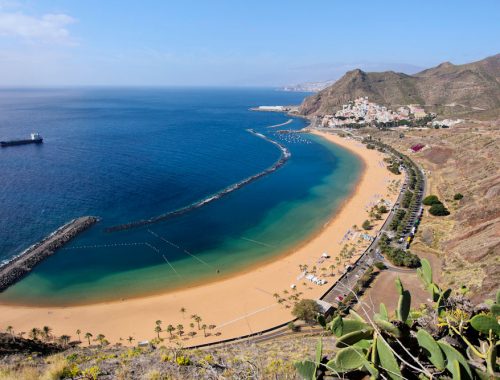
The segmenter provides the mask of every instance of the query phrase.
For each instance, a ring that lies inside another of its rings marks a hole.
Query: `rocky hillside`
[[[443,63],[436,67],[425,70],[414,75],[409,75],[392,71],[368,73],[358,69],[348,72],[335,83],[316,94],[306,98],[300,108],[300,113],[307,116],[330,114],[337,110],[348,101],[361,96],[367,96],[370,101],[392,107],[408,104],[419,104],[425,106],[426,110],[447,116],[473,115],[480,118],[482,114],[488,118],[500,115],[500,53],[480,61],[462,65],[454,65],[448,62]]]
[[[426,148],[410,157],[427,171],[428,183],[427,194],[435,194],[445,203],[451,214],[445,217],[435,217],[426,213],[411,248],[412,252],[427,258],[430,254],[441,259],[441,270],[436,272],[440,274],[442,284],[456,288],[464,285],[471,290],[471,294],[475,300],[491,297],[497,289],[500,282],[500,170],[497,158],[500,154],[499,142],[500,130],[500,121],[461,123],[451,129],[406,131],[402,136],[399,131],[378,131],[371,129],[364,132],[382,140],[403,152],[415,144],[425,144]],[[461,200],[453,199],[456,193],[464,194]]]

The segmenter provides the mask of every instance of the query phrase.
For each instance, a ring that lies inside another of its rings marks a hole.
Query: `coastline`
[[[154,320],[161,319],[165,324],[184,324],[186,328],[191,320],[178,311],[185,306],[187,316],[195,313],[203,317],[203,323],[217,325],[213,332],[221,332],[220,337],[212,335],[205,339],[199,331],[196,337],[188,339],[182,344],[190,345],[230,338],[266,329],[292,319],[287,303],[279,304],[272,295],[286,290],[291,293],[290,285],[294,282],[304,298],[319,298],[339,275],[324,277],[329,283],[323,287],[309,283],[305,286],[295,280],[300,273],[298,266],[307,263],[311,267],[326,250],[332,257],[322,265],[328,267],[339,254],[341,247],[338,241],[353,224],[360,225],[366,217],[365,206],[374,199],[374,194],[380,194],[385,199],[394,199],[397,194],[387,194],[387,179],[398,179],[379,164],[382,154],[368,150],[358,142],[318,132],[312,132],[348,150],[360,157],[363,166],[359,181],[351,193],[337,209],[334,216],[314,235],[288,253],[273,257],[271,262],[260,263],[243,272],[233,274],[203,285],[197,285],[163,294],[104,303],[63,307],[41,307],[0,305],[0,325],[11,325],[18,331],[27,331],[33,327],[47,325],[54,329],[55,334],[74,335],[75,330],[89,331],[94,334],[103,333],[113,343],[132,335],[137,341],[154,338]],[[382,226],[383,220],[376,223]],[[357,248],[362,251],[363,244]],[[376,232],[377,226],[370,233]]]

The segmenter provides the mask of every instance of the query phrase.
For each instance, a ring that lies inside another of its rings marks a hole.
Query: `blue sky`
[[[22,1],[0,0],[0,86],[120,85],[227,86],[270,86],[338,78],[346,71],[358,67],[368,71],[393,70],[411,73],[447,60],[457,64],[477,60],[500,52],[500,1],[448,1],[349,1],[345,0],[307,1],[261,1],[215,0],[197,1],[55,0]]]

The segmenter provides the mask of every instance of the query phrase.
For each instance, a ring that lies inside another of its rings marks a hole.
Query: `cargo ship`
[[[30,138],[28,139],[23,139],[4,141],[0,141],[0,147],[4,147],[20,145],[33,144],[39,144],[43,142],[43,138],[37,133],[31,133]]]

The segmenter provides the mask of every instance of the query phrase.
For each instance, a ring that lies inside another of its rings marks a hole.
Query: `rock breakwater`
[[[85,216],[73,220],[62,226],[45,238],[27,249],[9,261],[0,266],[0,292],[2,292],[25,276],[38,264],[52,254],[77,235],[90,227],[98,221],[98,218],[93,216]]]

